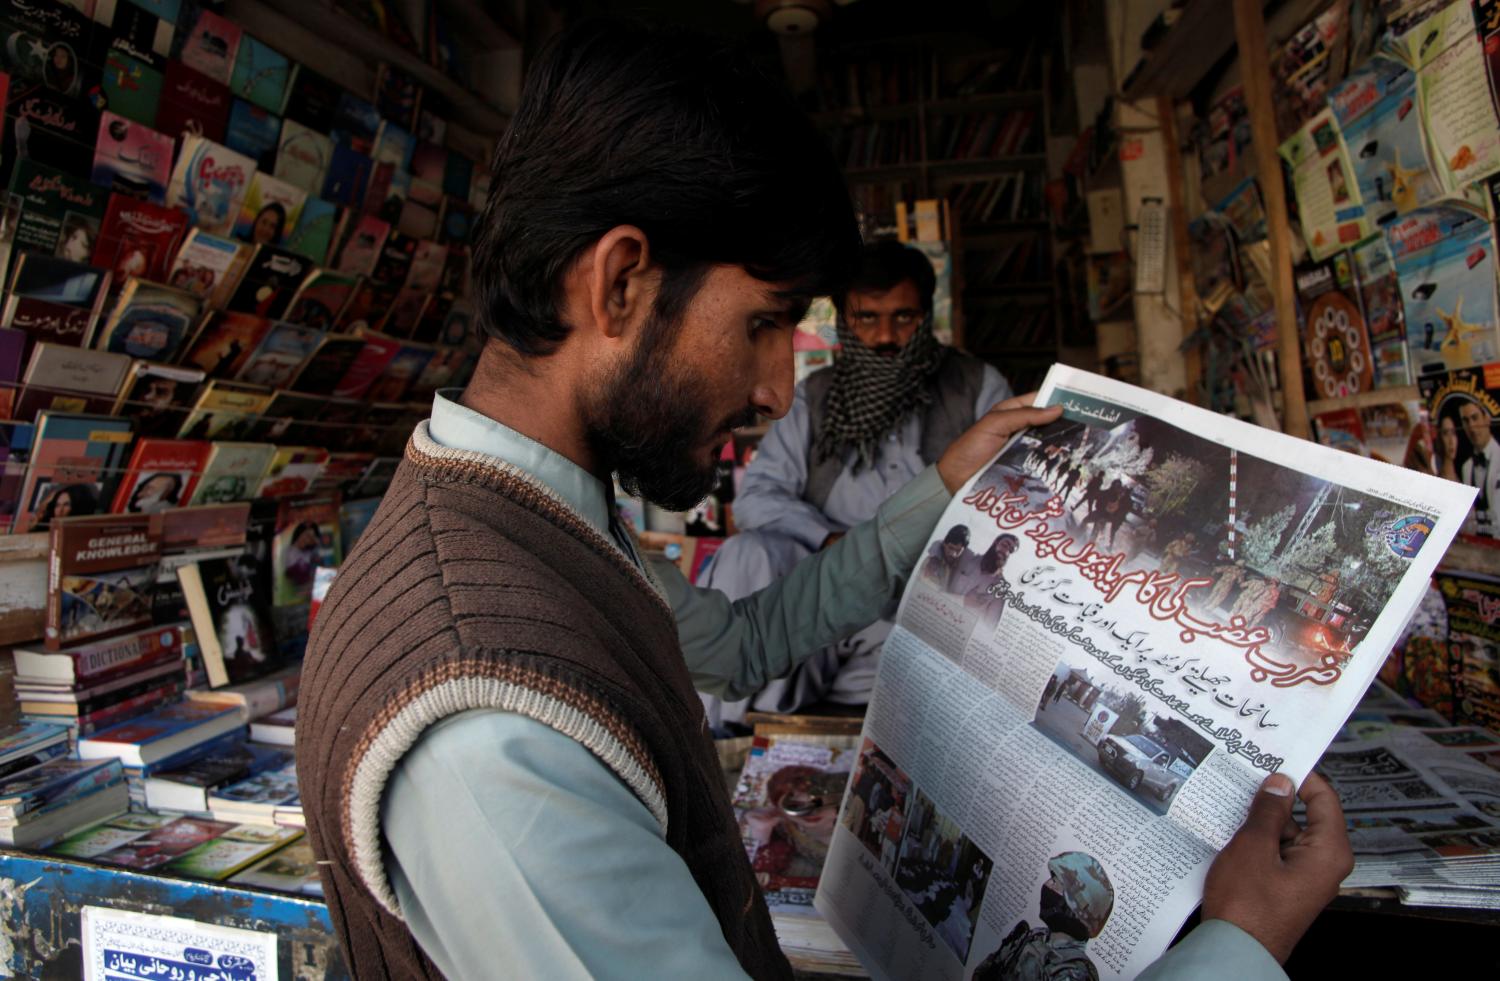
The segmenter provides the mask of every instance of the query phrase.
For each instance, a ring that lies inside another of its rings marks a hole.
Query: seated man
[[[790,412],[770,427],[733,503],[738,534],[727,540],[697,584],[718,589],[733,599],[744,598],[787,573],[797,562],[836,541],[848,528],[872,518],[880,505],[932,462],[977,418],[1013,392],[998,370],[936,341],[931,324],[935,275],[924,254],[891,240],[865,246],[847,292],[836,300],[841,351],[835,366],[815,373],[797,386]],[[766,711],[796,711],[821,700],[856,705],[868,703],[880,648],[892,625],[885,618],[805,661],[791,676],[771,683],[749,701],[725,704],[704,695],[711,725],[740,720],[749,706]]]

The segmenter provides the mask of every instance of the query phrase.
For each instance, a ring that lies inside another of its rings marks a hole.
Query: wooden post
[[[1182,190],[1184,179],[1181,154],[1175,130],[1174,104],[1169,97],[1164,96],[1157,99],[1157,111],[1161,122],[1162,140],[1165,145],[1170,195],[1168,200],[1174,237],[1174,252],[1178,270],[1181,334],[1184,342],[1198,327],[1196,290],[1191,259],[1191,244]],[[1184,396],[1187,401],[1200,406],[1203,402],[1199,387],[1202,380],[1202,351],[1194,348],[1185,352],[1185,381]]]
[[[1283,428],[1286,433],[1307,439],[1310,431],[1303,384],[1290,249],[1291,236],[1277,140],[1267,40],[1261,0],[1234,0],[1233,7],[1242,79],[1251,130],[1257,172],[1267,215],[1272,273],[1271,291],[1274,297],[1279,339],[1279,360],[1283,400]]]

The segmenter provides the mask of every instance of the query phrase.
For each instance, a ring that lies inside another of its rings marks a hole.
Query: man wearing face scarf
[[[846,293],[836,299],[841,350],[835,365],[814,374],[797,386],[792,407],[767,433],[734,501],[737,534],[728,540],[698,582],[739,600],[784,575],[799,561],[833,543],[849,528],[872,517],[881,504],[923,469],[978,417],[1014,393],[998,370],[940,343],[933,334],[931,322],[935,276],[926,255],[894,241],[866,245]],[[790,677],[774,682],[747,702],[724,704],[705,696],[711,724],[740,720],[749,706],[764,711],[793,712],[820,701],[856,705],[868,703],[881,646],[892,625],[885,618],[805,661]]]

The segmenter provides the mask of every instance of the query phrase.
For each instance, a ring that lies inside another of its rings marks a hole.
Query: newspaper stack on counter
[[[1304,779],[1364,694],[1427,588],[1428,578],[1468,512],[1474,490],[1244,424],[1105,378],[1054,366],[1037,401],[1066,407],[1060,421],[1021,434],[955,496],[910,581],[883,654],[873,698],[814,903],[876,978],[989,978],[1041,960],[1070,963],[1104,978],[1133,977],[1163,952],[1200,900],[1207,866],[1241,823],[1258,785],[1273,771]]]
[[[1380,683],[1375,684],[1316,767],[1339,792],[1356,857],[1356,867],[1344,887],[1399,887],[1404,903],[1500,909],[1500,735],[1474,726],[1452,726],[1439,713],[1412,708]]]

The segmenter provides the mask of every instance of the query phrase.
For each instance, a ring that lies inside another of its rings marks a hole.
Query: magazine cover
[[[56,517],[51,527],[48,593],[44,641],[48,651],[151,626],[151,595],[161,554],[161,533],[149,514]]]
[[[136,362],[112,414],[132,417],[136,425],[137,438],[170,437],[180,429],[197,390],[204,380],[204,373],[198,369],[141,362]]]
[[[142,812],[132,812],[120,815],[80,831],[49,847],[47,853],[69,857],[90,859],[144,837],[164,826],[183,819],[177,815]]]
[[[1360,190],[1332,112],[1325,108],[1306,123],[1292,138],[1281,145],[1279,154],[1292,171],[1292,182],[1302,233],[1314,260],[1321,260],[1365,237],[1370,230],[1359,195]]]
[[[263,592],[264,578],[256,557],[248,553],[229,559],[211,559],[185,565],[177,572],[200,645],[210,686],[216,688],[253,679],[277,670],[281,665],[272,631],[269,597]]]
[[[97,240],[109,193],[81,177],[75,177],[33,160],[17,160],[10,182],[10,192],[19,200],[20,210],[15,223],[13,244],[16,249],[24,249],[47,255],[56,255],[74,262],[87,262]]]
[[[252,498],[276,451],[275,445],[265,443],[221,442],[213,444],[199,484],[190,501],[193,506],[244,501]]]
[[[230,233],[255,170],[253,160],[203,137],[188,135],[183,140],[169,189],[168,204],[186,210],[191,222],[211,234],[226,235]]]
[[[162,93],[154,125],[156,129],[178,140],[199,136],[212,141],[222,141],[225,136],[232,97],[227,85],[195,69],[182,61],[173,59],[168,62],[163,74]]]
[[[1452,2],[1404,37],[1412,62],[1418,66],[1418,85],[1423,129],[1430,139],[1433,163],[1445,189],[1452,191],[1500,170],[1500,122],[1489,90],[1483,45],[1476,26],[1472,4]],[[1429,41],[1434,31],[1438,39]]]
[[[128,419],[43,411],[38,415],[30,461],[22,486],[14,527],[15,531],[32,532],[49,530],[52,518],[100,513],[107,495],[122,471],[131,440],[132,424]]]
[[[1321,444],[1394,465],[1424,470],[1430,469],[1422,462],[1431,458],[1431,440],[1425,406],[1420,399],[1387,402],[1326,412],[1313,417],[1316,436]]]
[[[148,438],[141,438],[136,441],[125,475],[115,496],[111,510],[118,514],[152,514],[187,505],[208,462],[212,444],[206,441]]]
[[[1434,583],[1443,603],[1443,650],[1427,652],[1425,660],[1407,644],[1404,671],[1420,690],[1435,688],[1451,698],[1448,714],[1455,722],[1494,729],[1500,725],[1500,679],[1496,675],[1494,666],[1500,654],[1500,580],[1477,573],[1448,572],[1436,574]],[[1442,678],[1422,683],[1435,674]]]
[[[230,81],[230,88],[237,95],[273,113],[280,113],[284,102],[290,71],[290,63],[284,55],[248,34],[242,34]]]
[[[178,59],[187,66],[224,85],[229,85],[242,35],[241,28],[230,20],[203,8],[194,8],[194,20],[179,25],[175,54]]]
[[[63,4],[39,5],[16,3],[8,5],[6,13],[6,41],[2,57],[6,69],[21,78],[43,83],[63,93],[75,95],[81,90],[86,43],[92,25],[86,13]]]
[[[92,182],[116,192],[144,199],[159,205],[164,203],[171,174],[174,146],[172,137],[109,111],[104,111],[100,116],[92,170]]]
[[[202,306],[201,300],[190,293],[131,277],[126,283],[112,313],[101,334],[99,345],[109,351],[137,358],[166,362],[173,360],[197,323]]]
[[[267,333],[273,328],[274,322],[265,318],[242,313],[220,312],[211,315],[182,358],[182,363],[202,370],[207,378],[231,378],[242,369]]]
[[[1316,396],[1324,399],[1339,398],[1370,390],[1374,382],[1373,359],[1366,327],[1358,301],[1352,260],[1349,252],[1341,251],[1324,261],[1300,267],[1294,271],[1306,366],[1312,376]]]
[[[262,172],[257,172],[251,183],[234,229],[235,236],[253,244],[282,245],[285,239],[298,225],[307,194],[299,188]]]
[[[155,283],[167,282],[174,257],[187,229],[187,218],[181,211],[116,193],[110,195],[98,239],[90,260],[93,265],[110,271],[115,282],[122,283],[133,276]]]
[[[1428,579],[1463,519],[1472,490],[1342,453],[1227,418],[1112,380],[1058,366],[1051,370],[1036,403],[1064,407],[1058,421],[1020,434],[956,494],[917,565],[883,652],[860,755],[842,805],[814,904],[876,978],[962,978],[1026,959],[1067,956],[1082,976],[1132,978],[1164,951],[1201,898],[1208,865],[1242,821],[1265,775],[1284,771],[1295,783],[1309,773],[1365,692],[1426,591]],[[865,780],[864,759],[881,764]]]
[[[1395,221],[1386,227],[1386,239],[1394,260],[1402,297],[1408,346],[1414,369],[1420,376],[1500,360],[1500,324],[1497,320],[1494,228],[1484,214],[1452,206],[1433,206]]]
[[[170,285],[208,300],[225,288],[236,275],[236,269],[249,254],[245,244],[209,234],[196,228],[189,231],[166,279]]]
[[[322,193],[334,150],[333,140],[325,133],[309,127],[289,117],[282,124],[273,175],[315,197]]]
[[[1439,197],[1442,189],[1428,162],[1417,101],[1415,73],[1399,61],[1377,55],[1356,70],[1330,93],[1330,104],[1340,124],[1358,185],[1358,193],[1368,216],[1377,225],[1382,224],[1393,214],[1404,214]]]
[[[104,57],[99,87],[90,93],[101,106],[123,117],[148,126],[154,125],[158,114],[164,82],[164,62],[161,69],[118,48],[111,48]]]
[[[275,164],[281,126],[282,122],[280,117],[244,99],[235,98],[232,102],[223,143],[229,148],[245,155],[255,161],[259,172],[269,173]]]
[[[322,330],[286,323],[277,323],[266,335],[236,376],[238,381],[277,389],[289,387],[306,361],[311,357],[324,336]]]
[[[283,501],[278,513],[272,553],[274,583],[273,602],[276,607],[303,606],[309,603],[315,570],[320,566],[336,567],[342,559],[338,506],[334,499],[296,502]]]
[[[1395,267],[1383,234],[1376,234],[1351,249],[1359,291],[1360,305],[1365,320],[1374,363],[1375,386],[1379,388],[1398,387],[1412,384],[1413,378],[1407,353],[1404,314]]]
[[[286,238],[285,245],[287,249],[309,259],[318,266],[327,262],[331,248],[340,210],[336,204],[319,198],[308,198],[296,227]]]
[[[1420,382],[1420,388],[1433,431],[1433,469],[1437,476],[1476,488],[1474,506],[1462,528],[1463,537],[1481,544],[1500,545],[1500,444],[1495,440],[1500,431],[1500,363],[1424,376]]]
[[[178,438],[197,439],[231,440],[250,430],[257,422],[259,415],[270,402],[271,394],[260,390],[215,380],[206,384],[178,433]],[[200,487],[200,496],[206,487]]]

